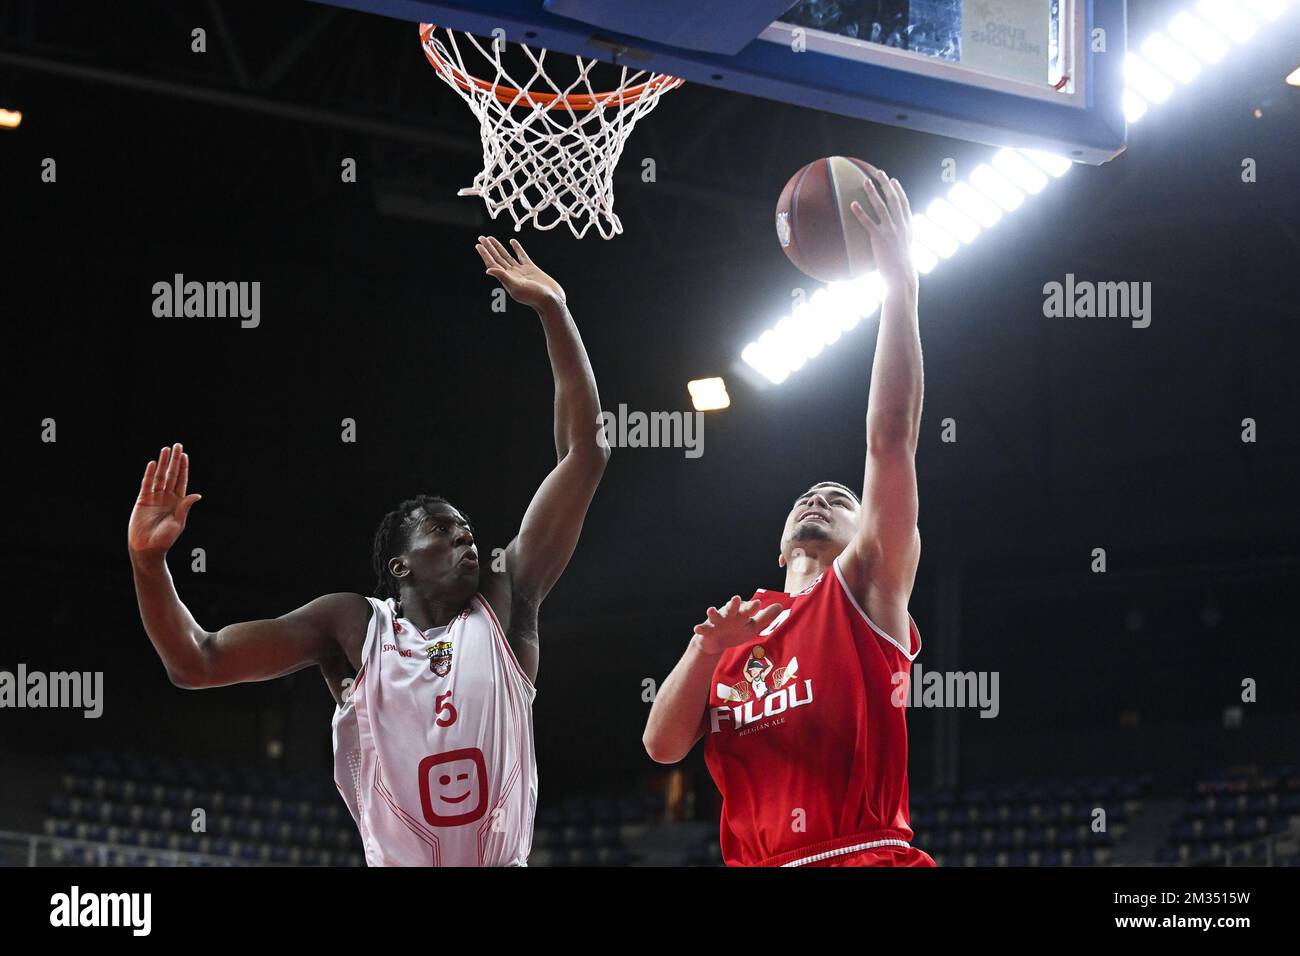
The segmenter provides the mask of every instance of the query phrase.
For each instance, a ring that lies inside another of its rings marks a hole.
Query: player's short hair
[[[799,496],[801,498],[809,494],[815,489],[825,487],[833,487],[847,494],[856,504],[861,505],[861,501],[857,493],[847,486],[835,481],[819,481],[810,486],[803,494]]]
[[[388,561],[403,550],[409,543],[411,529],[414,525],[415,512],[439,505],[454,507],[444,496],[418,495],[400,503],[397,508],[387,513],[381,521],[374,537],[372,564],[376,579],[373,595],[380,598],[400,598],[397,579],[388,571]],[[468,522],[468,516],[461,512]]]

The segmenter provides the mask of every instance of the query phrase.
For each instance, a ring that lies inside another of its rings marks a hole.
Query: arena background
[[[143,466],[165,442],[185,442],[200,502],[170,562],[182,598],[205,627],[282,613],[330,590],[371,591],[370,540],[381,514],[415,492],[443,493],[475,518],[482,550],[504,546],[552,459],[550,377],[538,324],[522,307],[497,315],[472,243],[477,233],[511,234],[454,191],[472,179],[480,152],[471,117],[425,65],[409,25],[306,3],[203,2],[98,4],[7,2],[0,14],[0,105],[24,110],[22,127],[0,131],[9,505],[3,570],[10,618],[0,669],[103,671],[104,715],[8,709],[0,715],[5,863],[360,863],[357,838],[331,783],[330,696],[314,669],[263,684],[192,693],[172,687],[139,624],[124,545],[126,522]],[[999,714],[916,708],[909,716],[915,841],[945,865],[1293,862],[1300,815],[1300,703],[1293,603],[1300,586],[1300,440],[1295,363],[1300,350],[1300,91],[1281,79],[1299,64],[1293,22],[1133,129],[1129,151],[1103,168],[1082,168],[921,285],[927,395],[918,463],[924,552],[913,607],[927,670],[999,672]],[[641,747],[647,680],[662,681],[707,605],[782,582],[775,559],[787,503],[815,479],[860,484],[874,321],[778,388],[757,391],[731,370],[740,347],[779,315],[802,284],[772,236],[771,207],[790,172],[822,154],[861,155],[899,177],[918,204],[940,194],[939,160],[980,161],[988,149],[687,85],[635,130],[616,190],[627,233],[613,242],[526,232],[526,247],[566,288],[608,409],[686,410],[688,378],[726,375],[734,404],[707,417],[703,457],[689,461],[680,449],[616,449],[571,567],[544,606],[536,729],[541,778],[536,864],[716,863],[716,799],[698,750],[676,772],[651,763]],[[152,285],[173,276],[262,282],[262,323],[152,317]],[[1043,318],[1042,286],[1065,277],[1153,283],[1153,323]],[[1131,29],[1162,23],[1178,4],[1134,1]],[[208,833],[191,833],[190,808],[208,807]],[[193,27],[208,29],[209,53],[189,52]],[[339,182],[342,158],[358,160],[359,182]],[[40,182],[42,158],[57,159],[57,184]],[[340,442],[341,419],[356,419],[359,441]],[[636,175],[641,157],[656,159],[657,182]],[[194,547],[206,550],[206,573],[187,570]],[[940,441],[943,418],[956,419],[958,441]],[[57,421],[57,443],[40,440],[43,419]],[[1106,549],[1107,572],[1092,573],[1093,548]],[[1241,181],[1246,157],[1257,161],[1258,182]]]

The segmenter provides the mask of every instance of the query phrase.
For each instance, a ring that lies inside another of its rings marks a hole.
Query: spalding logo
[[[784,248],[789,246],[791,239],[791,232],[788,220],[788,211],[782,211],[777,214],[776,221],[776,229],[781,246]]]

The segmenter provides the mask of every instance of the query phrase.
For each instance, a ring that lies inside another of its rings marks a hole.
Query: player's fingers
[[[184,522],[191,508],[197,501],[201,499],[201,495],[197,494],[193,494],[185,497],[178,506],[176,516],[179,521]]]
[[[154,493],[162,493],[166,490],[168,478],[167,473],[171,455],[171,451],[170,447],[163,447],[160,451],[158,459],[158,465],[153,486]]]
[[[886,202],[878,191],[872,176],[864,177],[864,189],[875,213],[879,225],[884,226],[890,224],[891,219]]]
[[[728,613],[733,614],[737,612],[742,602],[739,595],[735,595],[729,600],[727,607]]]
[[[758,613],[751,618],[752,623],[759,628],[765,627],[777,617],[782,609],[780,604],[771,604],[764,608]]]
[[[900,207],[902,211],[905,222],[910,225],[912,214],[910,203],[906,192],[897,178],[893,178],[892,182],[900,200]]]
[[[885,199],[885,206],[889,206],[889,219],[893,219],[894,225],[901,225],[904,220],[902,216],[902,196],[898,195],[898,181],[881,170],[880,175],[880,189],[884,189]]]
[[[187,489],[189,469],[188,455],[182,451],[180,458],[180,466],[178,479],[176,484],[177,494],[184,498],[187,493]]]
[[[485,266],[492,266],[496,263],[487,250],[481,243],[478,243],[474,246],[476,251],[480,256]]]
[[[504,261],[498,252],[498,247],[494,243],[491,237],[479,236],[479,242],[483,247],[486,253],[487,258],[486,263],[490,266],[498,266],[504,268],[508,268],[508,263]]]
[[[533,264],[531,259],[522,245],[517,239],[511,237],[510,241],[511,247],[521,264]]]
[[[157,467],[157,461],[151,460],[147,465],[142,480],[140,490],[140,495],[152,494],[155,475]]]
[[[902,220],[901,202],[894,184],[897,180],[893,180],[882,170],[878,170],[877,179],[892,222],[897,226]]]
[[[486,274],[498,280],[503,280],[508,273],[502,268],[494,265],[486,270]]]
[[[876,223],[864,209],[858,201],[854,200],[850,206],[851,211],[856,219],[860,222],[870,235],[875,236],[878,232],[879,228]]]
[[[723,615],[719,612],[717,608],[710,607],[706,612],[706,616],[709,622],[715,625],[722,623],[724,619]]]
[[[889,211],[891,219],[895,216],[898,207],[895,202],[891,202],[892,196],[892,189],[889,181],[889,177],[883,170],[868,163],[864,163],[870,172],[868,178],[873,181],[878,188],[877,194],[882,200]],[[868,188],[867,193],[871,194],[872,190]]]
[[[715,630],[714,625],[706,622],[700,624],[694,625],[693,632],[702,636],[706,636],[710,633]]]
[[[174,494],[176,489],[179,476],[182,452],[180,444],[178,443],[172,446],[163,489],[166,493]]]
[[[501,242],[494,237],[489,236],[488,240],[491,244],[495,253],[502,264],[508,267],[518,265],[514,258]]]

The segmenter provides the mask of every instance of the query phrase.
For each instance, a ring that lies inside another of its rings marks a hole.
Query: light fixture
[[[939,225],[964,243],[971,243],[979,234],[981,230],[977,223],[962,213],[946,199],[938,198],[931,203],[926,214]]]
[[[1049,180],[1042,170],[1024,158],[1019,151],[1011,149],[1001,149],[993,157],[992,166],[1016,186],[1030,194],[1037,194],[1048,185]]]
[[[1000,221],[1002,214],[1000,209],[965,182],[955,184],[949,194],[948,199],[963,212],[970,216],[987,229],[995,225]]]
[[[1025,196],[1017,187],[987,164],[981,164],[974,169],[970,175],[970,184],[1008,212],[1018,209],[1023,203]]]
[[[1222,39],[1202,21],[1185,11],[1181,11],[1171,21],[1168,28],[1169,34],[1203,62],[1210,64],[1219,62],[1228,51],[1230,45]]]
[[[1156,67],[1179,82],[1185,84],[1190,82],[1201,72],[1201,64],[1197,59],[1163,33],[1157,32],[1146,39],[1141,46],[1141,54]]]
[[[1125,117],[1129,123],[1135,123],[1143,117],[1148,110],[1148,105],[1144,100],[1130,89],[1125,89],[1122,100]]]
[[[1273,21],[1279,18],[1287,9],[1292,0],[1245,0],[1247,6],[1266,21]]]
[[[1137,123],[1153,106],[1169,98],[1179,84],[1191,83],[1206,65],[1219,63],[1235,43],[1243,43],[1258,31],[1259,21],[1273,21],[1294,8],[1297,0],[1197,0],[1189,9],[1174,15],[1165,32],[1152,33],[1125,58],[1126,89],[1122,93],[1122,110],[1129,123]],[[1074,165],[1068,158],[1037,149],[1000,149],[989,162],[973,169],[967,180],[953,185],[946,198],[933,199],[925,213],[914,217],[913,259],[919,272],[928,273],[944,260],[1023,204],[1027,194],[1038,194],[1052,178],[1062,178]],[[776,385],[879,308],[887,292],[878,272],[860,279],[830,283],[743,349],[742,362]],[[1286,77],[1287,84],[1300,87],[1299,67]],[[1260,119],[1264,111],[1256,106],[1253,114]]]
[[[1198,0],[1195,10],[1198,15],[1236,43],[1244,43],[1254,35],[1258,27],[1256,21],[1241,9],[1242,4],[1233,0]]]
[[[1060,155],[1045,151],[1029,149],[1024,149],[1019,151],[1027,158],[1055,178],[1060,178],[1073,167],[1072,161]]]
[[[700,412],[724,409],[730,406],[730,399],[726,389],[725,381],[720,376],[689,381],[688,388],[695,410]]]
[[[959,248],[959,241],[924,214],[918,214],[913,217],[913,230],[914,238],[924,246],[944,259],[950,258]]]
[[[1158,104],[1163,102],[1174,92],[1174,85],[1169,79],[1138,54],[1129,52],[1125,62],[1125,74],[1129,88],[1134,89],[1147,103]]]

